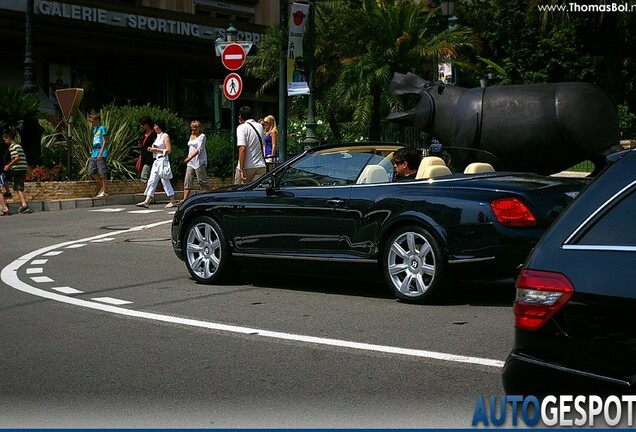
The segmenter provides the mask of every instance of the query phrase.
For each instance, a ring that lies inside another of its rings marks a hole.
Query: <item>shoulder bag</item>
[[[161,159],[159,163],[158,172],[158,176],[163,179],[169,180],[173,178],[173,175],[169,159],[166,154],[165,149],[163,152],[163,156],[160,157]]]

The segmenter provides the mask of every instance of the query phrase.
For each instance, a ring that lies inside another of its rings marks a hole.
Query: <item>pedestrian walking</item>
[[[163,158],[168,158],[171,151],[171,143],[169,135],[165,132],[166,128],[165,122],[161,120],[156,120],[154,126],[157,137],[153,144],[147,150],[153,154],[154,160],[146,188],[144,192],[145,200],[135,205],[142,207],[148,208],[154,197],[157,185],[160,180],[166,193],[171,201],[164,208],[175,207],[177,204],[174,195],[174,190],[171,184],[170,180],[163,178],[159,176],[159,170],[163,162]]]
[[[190,139],[188,142],[188,155],[183,162],[186,164],[186,171],[184,185],[183,202],[189,197],[193,184],[195,174],[200,188],[207,192],[207,164],[206,137],[201,128],[201,123],[195,120],[190,123],[191,133]]]
[[[144,116],[139,121],[145,135],[140,139],[140,148],[141,166],[142,164],[140,179],[146,182],[149,178],[154,159],[153,154],[147,150],[155,142],[157,135],[153,128],[155,124],[149,116]]]
[[[22,146],[15,141],[15,133],[8,131],[3,133],[3,142],[8,146],[11,158],[10,162],[4,165],[4,171],[7,172],[11,171],[13,179],[13,190],[17,193],[21,203],[21,205],[18,210],[18,213],[31,213],[32,211],[28,206],[24,192],[24,184],[26,179],[26,175],[28,167],[26,157]],[[8,208],[5,209],[6,205],[3,197],[2,201],[3,215],[8,213]]]
[[[237,129],[238,163],[236,167],[235,179],[235,183],[240,184],[245,184],[257,179],[266,173],[266,165],[263,150],[264,145],[263,142],[264,138],[263,125],[253,120],[253,113],[251,107],[244,106],[239,109],[239,125]]]
[[[269,115],[264,118],[263,123],[265,130],[265,140],[264,138],[265,145],[264,150],[266,162],[275,162],[277,155],[276,156],[277,145],[278,131],[276,123],[275,116]]]
[[[97,113],[93,113],[88,117],[93,127],[92,132],[93,139],[91,156],[88,163],[88,173],[98,184],[100,188],[96,198],[108,197],[108,172],[107,167],[108,145],[107,130],[101,123],[101,116]]]
[[[9,209],[4,198],[3,194],[0,194],[0,206],[2,210],[0,216],[7,216],[10,214]]]

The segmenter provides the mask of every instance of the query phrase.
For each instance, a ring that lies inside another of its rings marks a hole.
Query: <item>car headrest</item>
[[[423,158],[421,162],[416,175],[416,179],[429,178],[424,176],[425,170],[430,166],[445,166],[445,162],[442,158],[435,156],[428,156]]]
[[[465,174],[472,174],[488,172],[493,172],[495,171],[492,165],[485,163],[479,162],[475,162],[470,164],[465,168],[464,173]]]
[[[378,165],[367,165],[363,170],[356,182],[356,184],[386,183],[388,182],[388,177],[387,173],[385,169]]]
[[[432,178],[442,176],[449,175],[453,174],[452,173],[449,168],[444,165],[433,165],[426,167],[423,173],[421,178],[424,179]]]

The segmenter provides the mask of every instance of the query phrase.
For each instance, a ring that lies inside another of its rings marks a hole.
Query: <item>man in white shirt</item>
[[[255,121],[254,122],[252,109],[248,106],[244,106],[239,109],[239,125],[237,129],[238,162],[235,175],[235,183],[240,184],[247,184],[257,179],[266,173],[266,165],[263,150],[264,131],[262,125]]]

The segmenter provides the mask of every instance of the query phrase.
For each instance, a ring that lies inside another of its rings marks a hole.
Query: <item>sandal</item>
[[[0,216],[9,216],[10,214],[9,210],[5,211],[6,210],[2,210],[2,214]]]
[[[177,206],[179,204],[173,203],[175,202],[171,202],[167,204],[163,207],[166,208],[172,208]]]

